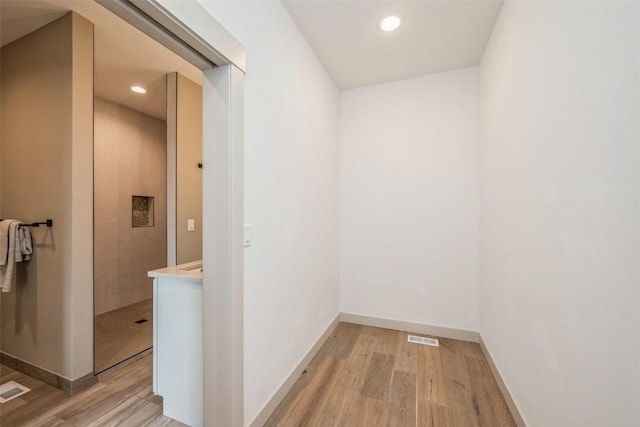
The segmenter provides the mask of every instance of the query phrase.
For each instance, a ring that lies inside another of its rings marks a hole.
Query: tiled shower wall
[[[163,267],[166,263],[166,122],[97,97],[95,103],[94,174],[95,268],[95,311],[96,315],[147,299],[152,298],[152,281],[147,276],[147,271]],[[132,227],[132,195],[154,196],[155,213],[153,227]]]

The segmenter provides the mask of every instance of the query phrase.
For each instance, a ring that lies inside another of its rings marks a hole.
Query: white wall
[[[639,11],[637,2],[506,2],[481,65],[481,255],[480,332],[528,426],[640,426],[639,400],[639,226],[640,222],[639,119]]]
[[[280,2],[201,2],[203,6],[245,46],[247,53],[247,73],[245,77],[245,222],[253,225],[253,245],[245,250],[245,424],[251,423],[307,352],[338,314],[338,91]]]
[[[342,92],[340,98],[340,248],[341,312],[475,331],[478,331],[478,218],[479,214],[478,151],[478,68],[464,69]]]

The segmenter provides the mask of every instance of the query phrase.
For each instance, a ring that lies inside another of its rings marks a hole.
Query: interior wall
[[[176,86],[176,180],[176,217],[177,223],[176,252],[177,264],[201,260],[202,256],[202,170],[197,164],[202,162],[202,87],[181,75],[177,73]],[[188,219],[193,219],[195,223],[195,231],[188,231],[187,224]]]
[[[532,426],[628,426],[640,424],[639,387],[640,334],[638,274],[640,270],[640,173],[639,169],[640,73],[640,5],[636,2],[528,2],[506,1],[481,64],[481,255],[480,332],[526,423]]]
[[[94,211],[95,235],[95,315],[99,314],[152,298],[152,280],[147,277],[147,272],[165,266],[167,233],[166,222],[166,147],[167,133],[166,122],[156,118],[100,98],[95,98],[95,207]],[[154,225],[150,227],[132,227],[132,199],[133,195],[154,197]]]
[[[206,2],[201,4],[246,47],[248,62],[244,89],[245,193],[245,223],[251,223],[253,235],[252,246],[245,249],[245,308],[244,330],[245,424],[250,424],[308,351],[338,314],[338,91],[280,2]]]
[[[30,34],[9,44],[2,48],[2,90],[1,111],[2,131],[1,178],[2,210],[0,217],[30,221],[54,220],[54,227],[31,228],[34,241],[34,255],[30,261],[17,266],[15,287],[12,292],[1,294],[1,350],[12,356],[72,380],[92,371],[93,355],[92,300],[93,293],[92,192],[93,123],[93,25],[78,15],[70,13]]]
[[[345,91],[340,94],[340,304],[342,312],[465,330],[478,331],[478,282],[479,268],[478,239],[479,205],[478,68],[464,69]]]

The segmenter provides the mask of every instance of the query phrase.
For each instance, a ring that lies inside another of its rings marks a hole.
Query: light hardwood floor
[[[440,338],[440,348],[406,342],[408,333],[345,323],[341,322],[267,422],[265,426],[362,426],[489,427],[516,426],[478,344],[449,339]]]
[[[178,422],[162,415],[162,398],[152,394],[152,356],[147,356],[101,380],[96,384],[81,392],[71,396],[56,388],[0,364],[0,383],[15,381],[31,389],[31,391],[10,401],[0,405],[0,423],[1,427],[26,426],[66,426],[129,426],[133,427],[146,426],[185,426]]]
[[[95,372],[99,373],[127,359],[152,347],[153,343],[153,300],[149,299],[95,316]],[[144,319],[148,321],[139,324],[134,322]]]
[[[498,427],[515,425],[478,344],[441,338],[439,348],[407,343],[407,333],[341,322],[268,421],[265,426],[353,426]],[[0,366],[0,383],[13,380],[31,388],[30,392],[0,406],[0,426],[180,426],[184,425],[162,415],[162,399],[152,393],[152,357],[148,356],[116,372],[79,394],[70,396],[55,388],[4,366]]]

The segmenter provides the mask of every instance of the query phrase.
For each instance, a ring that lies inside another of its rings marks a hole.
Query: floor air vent
[[[408,341],[414,343],[439,347],[439,341],[436,339],[417,336],[412,335],[408,335]]]
[[[24,394],[30,391],[30,389],[14,381],[10,381],[0,385],[0,403],[4,403],[15,398]]]

